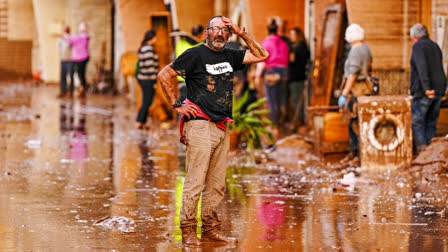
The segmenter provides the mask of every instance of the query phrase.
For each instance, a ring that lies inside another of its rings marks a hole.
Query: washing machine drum
[[[403,141],[405,128],[404,130],[403,124],[396,116],[389,114],[383,114],[375,117],[370,121],[368,129],[368,139],[371,145],[377,149],[383,151],[390,151],[395,150]]]

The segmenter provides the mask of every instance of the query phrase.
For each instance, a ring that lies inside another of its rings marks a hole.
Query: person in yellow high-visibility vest
[[[170,33],[170,36],[179,36],[179,39],[176,44],[175,49],[175,59],[188,49],[203,43],[205,39],[204,36],[204,27],[201,25],[196,25],[192,27],[191,32],[192,36],[185,32],[184,31],[176,30]],[[180,76],[177,76],[179,93],[179,100],[186,100],[186,88],[185,79]]]

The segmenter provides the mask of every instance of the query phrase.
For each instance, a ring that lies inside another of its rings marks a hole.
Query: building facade
[[[211,16],[222,14],[230,17],[241,26],[245,26],[250,34],[260,41],[266,36],[268,19],[277,16],[281,17],[284,25],[282,32],[285,36],[288,29],[297,26],[304,30],[315,57],[319,55],[319,47],[325,10],[329,4],[340,3],[345,6],[348,23],[358,23],[365,29],[367,42],[371,46],[374,58],[374,70],[383,75],[382,79],[392,82],[395,87],[390,90],[382,90],[387,93],[401,93],[407,90],[405,80],[409,66],[409,59],[412,43],[409,37],[409,28],[416,22],[424,22],[431,31],[431,38],[438,42],[448,55],[448,2],[443,0],[380,0],[376,1],[360,0],[290,0],[269,1],[265,0],[195,0],[189,1],[171,0],[0,0],[0,52],[2,56],[0,63],[0,72],[3,78],[18,76],[31,76],[32,72],[41,71],[43,79],[49,83],[59,81],[59,58],[57,51],[56,42],[64,25],[70,25],[74,34],[80,21],[86,21],[89,27],[91,56],[88,67],[88,78],[90,83],[95,80],[99,65],[103,62],[106,68],[112,71],[116,80],[120,82],[120,60],[123,53],[136,51],[146,29],[152,26],[159,26],[162,39],[157,46],[164,58],[161,62],[165,64],[172,59],[173,40],[167,35],[174,27],[189,32],[194,24],[205,24]]]

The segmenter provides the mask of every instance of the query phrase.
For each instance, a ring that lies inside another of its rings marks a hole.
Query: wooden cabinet
[[[348,141],[349,137],[348,134],[348,126],[349,118],[344,118],[344,114],[339,112],[337,106],[316,106],[308,108],[308,122],[312,125],[313,131],[313,142],[314,150],[318,153],[325,155],[325,154],[346,152],[349,146]]]

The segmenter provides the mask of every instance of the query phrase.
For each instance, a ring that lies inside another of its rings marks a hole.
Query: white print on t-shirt
[[[215,65],[206,64],[206,71],[212,75],[217,75],[229,72],[233,72],[233,69],[229,62],[222,62],[224,63],[213,64]]]

